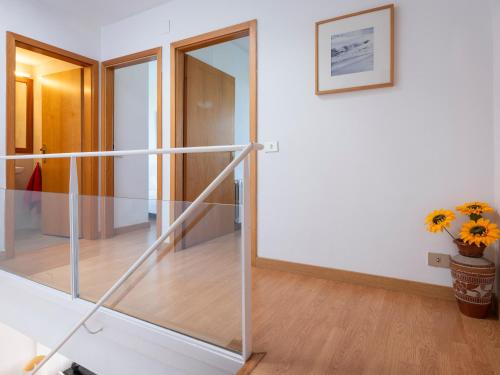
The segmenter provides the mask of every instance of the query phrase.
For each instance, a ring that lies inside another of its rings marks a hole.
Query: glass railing
[[[250,209],[251,194],[250,181],[250,157],[252,152],[263,148],[262,144],[245,145],[208,146],[172,149],[150,150],[103,151],[85,153],[0,156],[3,160],[37,159],[69,159],[68,170],[60,171],[60,176],[68,177],[66,188],[58,186],[56,191],[69,191],[69,195],[15,190],[0,190],[0,213],[4,218],[4,226],[0,230],[0,269],[70,294],[74,299],[84,299],[95,303],[86,314],[60,341],[33,372],[38,372],[102,306],[222,348],[244,361],[250,357],[252,349],[251,320]],[[94,157],[132,157],[140,155],[198,154],[216,152],[240,152],[216,175],[211,172],[207,187],[192,187],[198,194],[191,203],[114,197],[83,196],[79,194],[78,172],[80,159]],[[236,171],[241,174],[241,191],[236,194],[234,183],[235,171],[241,162],[242,170]],[[240,197],[237,205],[210,202],[235,202],[236,195]]]
[[[18,190],[0,190],[2,198],[0,204],[4,212],[5,224],[3,230],[2,247],[0,253],[0,268],[4,270],[69,294],[71,285],[70,270],[69,217],[68,212],[68,194],[46,193]]]
[[[242,250],[240,215],[240,206],[204,203],[130,277],[103,306],[119,312],[241,354],[242,348]],[[111,197],[79,196],[79,234],[77,297],[95,303],[168,228],[173,221],[191,205],[187,202],[157,201]],[[72,270],[70,259],[69,218],[68,209],[69,195],[12,190],[3,190],[5,216],[4,251],[0,252],[0,269],[7,271],[66,293],[71,294]],[[94,211],[85,211],[94,206]]]

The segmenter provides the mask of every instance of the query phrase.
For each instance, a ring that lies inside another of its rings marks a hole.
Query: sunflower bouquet
[[[458,212],[468,217],[469,221],[465,222],[462,226],[459,233],[459,238],[457,238],[450,233],[449,228],[456,217],[453,211],[442,209],[431,212],[427,217],[425,221],[428,231],[434,233],[446,231],[456,244],[461,254],[466,256],[481,257],[485,248],[500,239],[500,231],[497,226],[489,220],[483,217],[483,213],[489,213],[493,212],[493,208],[486,203],[474,201],[455,207]]]

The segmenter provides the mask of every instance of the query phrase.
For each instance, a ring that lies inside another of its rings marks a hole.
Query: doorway
[[[102,62],[102,101],[101,105],[102,119],[101,142],[103,150],[155,149],[162,147],[162,48],[156,48]],[[107,238],[127,232],[155,225],[158,233],[161,229],[162,169],[162,156],[143,156],[111,157],[103,158],[101,168],[101,194],[105,197],[102,206],[102,237]]]
[[[6,149],[8,155],[89,151],[96,151],[98,147],[98,62],[88,58],[12,32],[7,32],[7,108]],[[44,235],[65,237],[69,236],[69,225],[66,219],[68,210],[67,199],[60,198],[69,190],[69,160],[61,159],[50,160],[7,161],[6,178],[8,193],[20,197],[15,191],[24,190],[38,190],[42,192],[41,197],[22,202],[10,198],[6,204],[6,222],[5,245],[7,252],[13,252],[16,222],[22,219],[22,209],[33,210],[33,206],[39,205],[41,231]],[[83,195],[96,196],[98,192],[98,162],[92,158],[78,161],[80,193]],[[91,240],[97,237],[97,203],[92,199],[87,199],[82,202],[80,213],[86,219],[81,221],[81,236]],[[41,186],[27,189],[28,182],[38,172],[41,179]],[[61,217],[60,222],[53,219]]]
[[[256,21],[251,21],[173,43],[171,47],[171,147],[186,147],[231,144],[244,144],[257,141],[257,106],[256,87],[257,83],[256,60]],[[223,209],[223,205],[237,205],[239,187],[241,183],[241,171],[237,169],[207,200],[208,205],[189,222],[176,235],[176,249],[186,248],[233,231],[239,225],[238,211]],[[170,189],[171,201],[176,201],[170,220],[173,221],[185,208],[188,203],[177,203],[193,201],[202,191],[232,159],[233,155],[229,153],[176,155],[171,158]],[[256,241],[256,154],[251,155],[251,238],[252,260],[257,254]]]

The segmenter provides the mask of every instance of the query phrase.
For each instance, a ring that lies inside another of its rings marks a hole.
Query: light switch
[[[277,141],[273,141],[269,142],[265,142],[264,145],[264,152],[269,153],[279,152],[279,142]]]

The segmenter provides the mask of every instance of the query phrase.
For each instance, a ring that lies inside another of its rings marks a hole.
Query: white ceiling
[[[79,0],[39,0],[39,2],[50,8],[69,15],[73,17],[77,17],[95,21],[101,26],[110,24],[152,8],[161,4],[173,1],[171,0],[87,0],[83,1]]]

